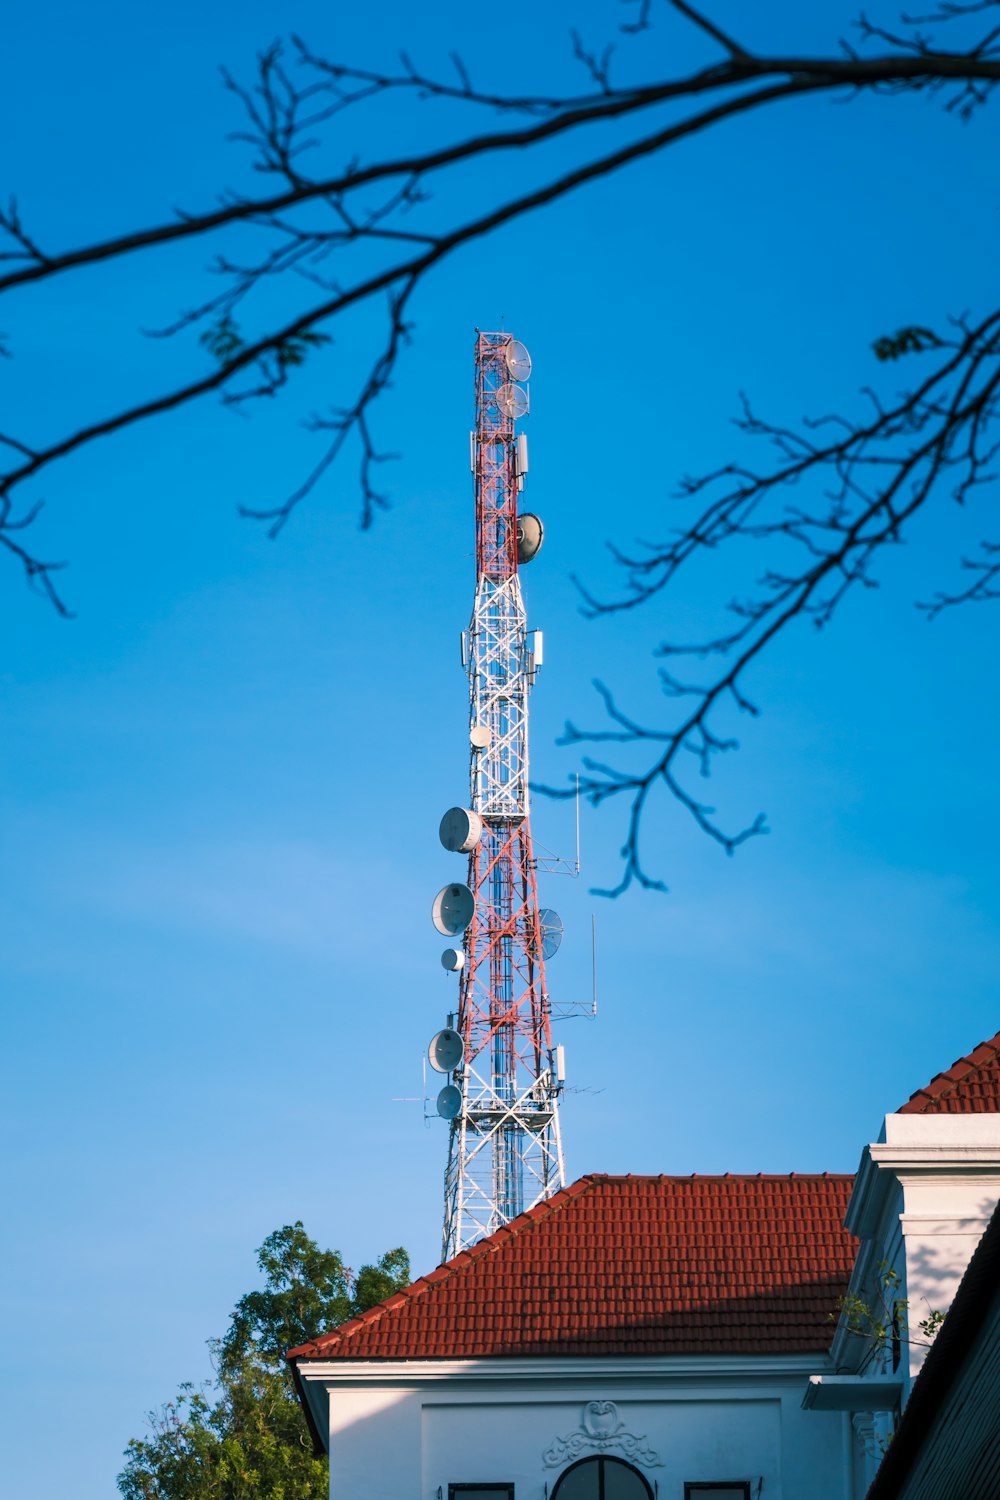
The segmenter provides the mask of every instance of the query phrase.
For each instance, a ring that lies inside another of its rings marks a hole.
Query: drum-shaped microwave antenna
[[[496,394],[496,403],[503,415],[516,420],[526,415],[529,409],[529,399],[527,391],[519,385],[508,382],[500,386]]]
[[[465,957],[463,949],[448,948],[443,951],[441,958],[442,967],[449,972],[460,972],[464,965]]]
[[[453,1028],[445,1028],[435,1034],[428,1047],[428,1059],[432,1068],[439,1073],[448,1073],[460,1066],[464,1057],[464,1045],[461,1035]]]
[[[447,885],[440,890],[434,900],[432,908],[432,920],[439,933],[446,936],[454,936],[464,931],[471,923],[475,910],[475,898],[468,886],[458,883]]]
[[[468,854],[478,845],[482,836],[483,826],[482,819],[473,811],[460,807],[452,807],[442,817],[439,830],[440,841],[445,849],[454,852]]]
[[[523,513],[517,519],[517,546],[518,562],[522,564],[530,562],[539,553],[544,537],[544,530],[541,520],[532,513]]]
[[[512,339],[506,349],[506,362],[508,371],[512,379],[518,381],[528,380],[531,372],[532,363],[529,353],[523,343]]]
[[[564,931],[562,921],[558,914],[552,909],[546,908],[540,908],[538,912],[542,954],[545,960],[551,959],[560,947]]]
[[[489,727],[485,725],[473,725],[470,730],[470,742],[473,748],[482,750],[490,746],[492,739],[492,733]]]
[[[454,1120],[460,1112],[462,1102],[460,1090],[454,1085],[446,1085],[439,1093],[437,1099],[437,1111],[440,1117],[448,1121]]]

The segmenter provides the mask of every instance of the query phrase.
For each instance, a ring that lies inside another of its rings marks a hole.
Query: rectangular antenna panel
[[[527,434],[521,433],[517,437],[516,460],[516,471],[519,476],[522,476],[528,472],[528,441]]]

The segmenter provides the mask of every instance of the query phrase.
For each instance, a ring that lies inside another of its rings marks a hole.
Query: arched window
[[[653,1492],[643,1475],[631,1465],[620,1459],[601,1456],[581,1460],[567,1468],[560,1477],[553,1493],[552,1500],[653,1500]]]

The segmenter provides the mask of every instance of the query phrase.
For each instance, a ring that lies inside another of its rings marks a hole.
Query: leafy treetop
[[[216,1368],[216,1381],[200,1387],[185,1382],[175,1398],[150,1415],[148,1436],[130,1440],[118,1485],[123,1500],[325,1500],[328,1484],[327,1458],[315,1456],[284,1357],[286,1350],[359,1314],[407,1284],[411,1276],[406,1250],[393,1249],[354,1275],[337,1251],[320,1249],[298,1221],[267,1236],[256,1257],[265,1285],[240,1297],[223,1338],[209,1342]]]

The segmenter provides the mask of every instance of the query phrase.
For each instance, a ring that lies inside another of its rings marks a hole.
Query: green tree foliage
[[[924,352],[931,349],[942,347],[942,340],[932,330],[917,326],[909,326],[899,330],[895,334],[881,337],[875,341],[872,347],[877,359],[882,362],[894,361],[908,354]]]
[[[148,1436],[130,1440],[118,1486],[124,1500],[325,1500],[328,1484],[326,1459],[313,1456],[312,1445],[284,1358],[286,1350],[355,1316],[409,1283],[409,1259],[404,1249],[394,1249],[353,1275],[338,1252],[321,1250],[298,1222],[268,1235],[256,1257],[265,1285],[239,1299],[224,1338],[209,1342],[218,1375],[214,1383],[201,1388],[186,1383],[159,1411],[150,1414]]]
[[[898,1295],[901,1288],[901,1276],[887,1261],[879,1262],[874,1301],[870,1303],[851,1291],[838,1299],[838,1310],[830,1315],[832,1321],[841,1321],[849,1332],[863,1339],[869,1346],[865,1364],[875,1357],[880,1357],[888,1349],[899,1349],[903,1344],[929,1348],[945,1317],[945,1311],[938,1309],[929,1310],[927,1316],[913,1325],[910,1318],[908,1300]]]

